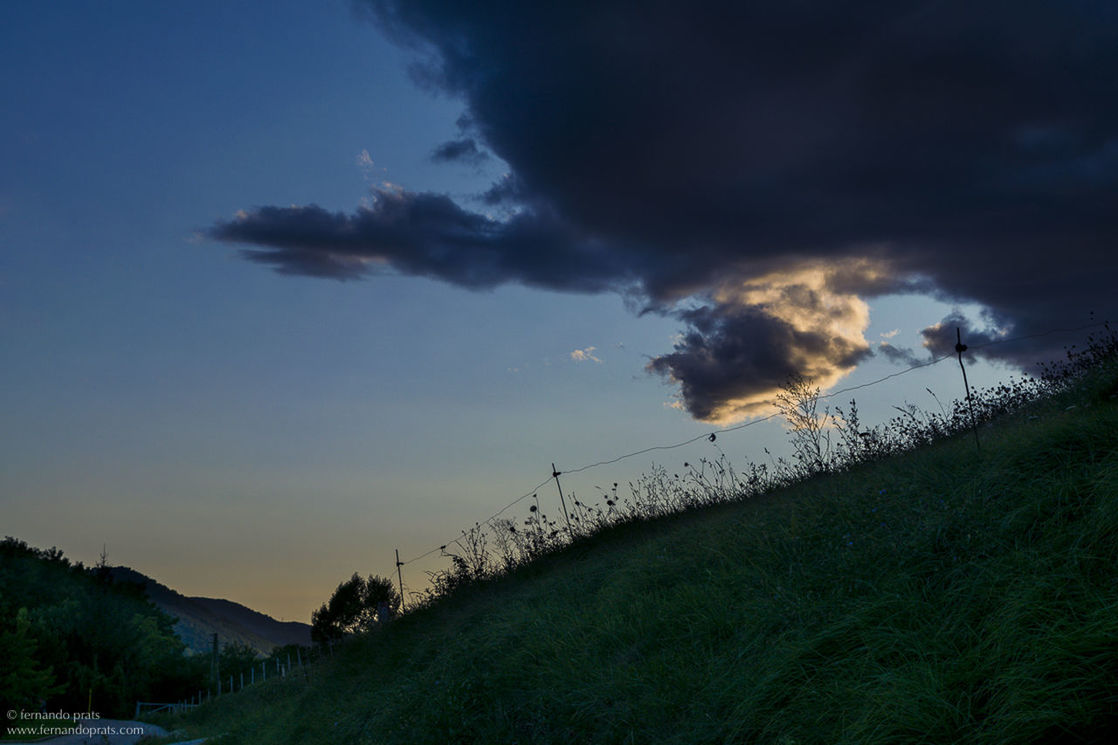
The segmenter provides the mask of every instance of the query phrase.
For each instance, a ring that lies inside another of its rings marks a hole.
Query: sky
[[[155,3],[0,3],[0,532],[87,562],[127,564],[186,594],[228,598],[287,620],[304,620],[353,571],[392,576],[396,549],[406,561],[444,543],[560,472],[759,419],[789,374],[806,374],[829,392],[875,380],[952,351],[957,327],[971,345],[1028,336],[967,355],[972,383],[989,384],[1058,355],[1084,332],[1044,333],[1114,317],[1118,208],[1118,11],[1111,2],[759,2],[538,3],[395,0]],[[672,471],[701,457],[759,462],[787,436],[774,421],[673,450],[657,451],[562,478],[564,489],[588,500],[659,465]],[[888,418],[894,406],[963,396],[957,365],[938,364],[852,394],[872,422]],[[403,567],[405,585],[418,590],[443,562],[436,554]],[[553,481],[538,492],[555,502]]]

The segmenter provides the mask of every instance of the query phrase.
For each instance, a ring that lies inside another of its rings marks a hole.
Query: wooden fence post
[[[214,632],[212,640],[212,647],[211,674],[212,678],[215,682],[218,693],[220,696],[220,682],[219,659],[219,648],[218,633]]]
[[[402,563],[399,558],[399,552],[397,547],[395,550],[396,562],[396,566],[398,574],[398,580],[401,605],[401,610],[404,610],[404,591],[402,581],[402,570],[401,572]]]
[[[573,542],[574,538],[573,531],[565,503],[565,499],[561,487],[559,480],[560,472],[556,469],[554,461],[552,465],[553,471],[552,477],[555,479],[561,500],[561,503],[568,529],[568,532]]]
[[[968,403],[972,421],[972,428],[976,444],[976,449],[980,452],[981,449],[977,427],[977,421],[975,413],[973,400],[970,392],[965,369],[963,362],[962,353],[967,350],[967,346],[961,342],[961,330],[957,326],[957,342],[955,346],[963,378]]]

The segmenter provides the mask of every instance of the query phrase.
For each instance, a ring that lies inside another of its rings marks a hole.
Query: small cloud
[[[953,355],[956,351],[955,344],[960,341],[969,348],[970,353],[989,358],[996,356],[998,349],[978,351],[982,348],[1005,338],[1012,329],[1012,326],[1002,323],[990,312],[983,313],[983,321],[988,328],[981,330],[975,328],[971,321],[956,307],[953,311],[939,322],[922,330],[923,346],[934,355]]]
[[[570,358],[576,362],[592,361],[596,363],[600,363],[603,361],[592,353],[596,350],[596,346],[589,346],[583,349],[576,349],[569,354]]]
[[[877,352],[883,355],[892,362],[899,364],[907,364],[911,366],[917,365],[929,361],[919,358],[912,350],[905,348],[897,347],[887,342],[883,341],[878,343]]]
[[[461,162],[477,166],[488,159],[488,154],[480,149],[474,139],[470,138],[447,141],[439,146],[432,152],[431,159],[435,162]]]
[[[356,164],[362,173],[365,180],[370,182],[374,181],[378,178],[377,173],[386,174],[388,170],[382,167],[377,168],[367,149],[362,149],[355,159]]]
[[[880,336],[885,339],[891,339],[895,337],[900,333],[900,329],[899,328],[886,332],[880,333]]]

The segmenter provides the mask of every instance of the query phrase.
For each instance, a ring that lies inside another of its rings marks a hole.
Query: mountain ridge
[[[114,581],[138,584],[143,587],[149,599],[161,610],[176,618],[175,631],[186,645],[189,653],[207,653],[212,650],[213,633],[218,633],[219,644],[223,647],[230,643],[244,644],[267,656],[276,648],[291,644],[310,646],[310,624],[294,621],[280,621],[234,601],[217,598],[187,596],[130,567],[116,566],[109,569]]]

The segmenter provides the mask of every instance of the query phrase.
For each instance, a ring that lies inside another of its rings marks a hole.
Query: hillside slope
[[[232,642],[244,644],[267,656],[276,647],[291,644],[310,645],[310,625],[298,622],[283,622],[234,602],[221,599],[198,597],[188,597],[131,568],[119,566],[110,570],[116,581],[137,583],[144,587],[150,600],[159,608],[177,619],[174,630],[192,653],[209,653],[212,647],[212,635],[216,632],[222,645]]]
[[[224,743],[733,743],[1055,743],[1118,742],[1118,427],[1113,375],[983,429],[981,453],[967,436],[749,501],[615,529],[499,579],[469,588],[341,648],[304,678],[276,681],[203,707],[184,722],[195,733],[230,732]]]

